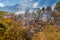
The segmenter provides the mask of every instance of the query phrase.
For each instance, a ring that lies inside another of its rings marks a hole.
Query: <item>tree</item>
[[[47,6],[46,11],[51,12],[52,11],[51,6]]]
[[[40,17],[41,12],[42,11],[38,8],[37,12],[39,15]]]
[[[45,12],[45,8],[43,6],[42,11]]]
[[[60,12],[60,2],[57,2],[55,8],[56,11]]]

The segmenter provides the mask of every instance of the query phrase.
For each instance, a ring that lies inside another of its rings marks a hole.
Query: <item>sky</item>
[[[45,6],[49,6],[53,5],[57,2],[60,1],[60,0],[0,0],[0,7],[8,6],[12,6],[16,4],[18,4],[22,5],[26,7],[28,6],[34,8]]]
[[[40,8],[48,6],[52,6],[52,10],[58,1],[59,3],[60,0],[0,0],[0,7],[11,6],[15,6],[13,5],[19,4],[22,8],[23,10],[28,7],[31,8]]]

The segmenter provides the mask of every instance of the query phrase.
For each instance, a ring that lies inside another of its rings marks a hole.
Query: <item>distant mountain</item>
[[[17,5],[11,6],[0,7],[0,11],[2,11],[13,12],[19,11],[21,8],[19,4],[15,4]]]
[[[35,10],[39,8],[32,8],[26,7],[28,8],[24,8],[19,4],[15,4],[14,6],[10,6],[0,7],[0,11],[12,12],[17,12],[22,10],[25,9],[25,10],[30,9]]]

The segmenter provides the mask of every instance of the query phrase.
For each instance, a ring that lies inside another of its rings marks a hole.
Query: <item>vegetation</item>
[[[39,32],[35,34],[34,35],[32,38],[32,40],[60,40],[60,33],[56,27],[51,25],[46,25],[44,31],[40,32]]]
[[[52,11],[51,6],[48,6],[46,9],[43,7],[42,10],[39,9],[36,11],[38,15],[38,17],[35,18],[36,18],[28,22],[28,25],[27,26],[23,25],[25,20],[24,18],[21,18],[22,20],[18,20],[18,17],[20,17],[20,16],[15,16],[14,13],[12,14],[7,15],[8,12],[4,12],[2,11],[0,12],[0,40],[60,40],[60,26],[56,25],[56,22],[57,22],[57,18],[59,18],[60,17],[60,12],[59,11],[60,11],[60,2],[57,2],[56,6],[55,6],[55,10],[54,11]],[[41,16],[41,11],[45,12],[45,10],[49,11],[51,14],[50,14],[52,17],[54,17],[51,19],[52,21],[47,21],[47,22],[44,22],[40,19],[40,16]],[[5,16],[9,16],[7,18],[4,18]],[[56,13],[55,10],[58,12]],[[53,12],[51,13],[51,11]],[[55,19],[53,20],[53,18]],[[33,12],[33,13],[35,13]],[[54,21],[52,22],[52,21]],[[16,19],[17,19],[17,20]],[[60,24],[59,25],[60,25]]]

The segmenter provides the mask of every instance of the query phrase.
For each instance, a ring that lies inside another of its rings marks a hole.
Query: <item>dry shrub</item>
[[[26,28],[20,27],[13,27],[9,28],[5,33],[4,36],[4,40],[25,40],[25,37],[24,37],[26,30]]]

